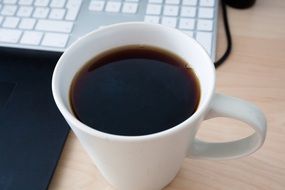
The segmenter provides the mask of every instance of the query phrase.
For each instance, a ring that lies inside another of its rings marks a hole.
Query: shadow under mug
[[[196,41],[180,31],[163,26],[143,23],[134,22],[111,25],[97,30],[86,35],[78,40],[66,50],[57,63],[52,80],[52,91],[57,106],[79,140],[105,179],[117,189],[122,190],[159,190],[166,186],[177,174],[185,157],[196,159],[210,159],[214,160],[238,158],[252,153],[262,146],[266,135],[266,118],[259,108],[252,104],[243,100],[215,93],[215,69],[211,60],[206,52]],[[77,119],[72,112],[69,100],[69,91],[72,80],[75,75],[86,62],[95,56],[107,50],[117,47],[136,44],[160,47],[173,52],[184,59],[194,71],[199,79],[201,90],[200,103],[195,113],[185,121],[172,128],[153,134],[142,136],[121,136],[104,133],[89,127]],[[201,122],[214,117],[226,117],[236,119],[247,123],[254,131],[253,135],[234,141],[217,143],[201,141],[195,137]]]

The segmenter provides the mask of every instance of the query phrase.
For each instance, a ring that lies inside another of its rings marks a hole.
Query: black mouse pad
[[[33,190],[40,190],[47,189],[61,152],[69,130],[69,128],[58,110],[52,97],[51,84],[52,73],[57,60],[59,56],[45,57],[41,57],[9,55],[2,55],[0,50],[0,190],[18,190],[22,189]]]
[[[0,112],[3,107],[4,109],[4,107],[7,103],[9,98],[12,93],[14,88],[17,85],[14,83],[10,82],[6,82],[0,81]]]

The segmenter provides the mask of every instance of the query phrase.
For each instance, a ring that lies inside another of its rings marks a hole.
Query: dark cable
[[[224,27],[227,40],[227,48],[224,54],[216,61],[215,62],[214,64],[217,69],[226,59],[227,59],[231,52],[232,48],[232,42],[230,30],[228,20],[227,12],[226,7],[226,2],[225,4],[224,0],[221,0],[222,11]]]

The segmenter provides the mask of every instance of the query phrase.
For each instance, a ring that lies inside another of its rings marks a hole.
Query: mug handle
[[[229,159],[237,158],[245,156],[250,154],[254,152],[261,147],[265,139],[267,126],[266,119],[262,111],[253,104],[237,98],[232,97],[219,94],[215,94],[213,98],[211,106],[209,111],[205,118],[205,120],[217,117],[226,117],[236,119],[244,122],[248,124],[255,132],[251,135],[242,139],[234,141],[224,142],[210,142],[202,141],[196,138],[195,138],[189,151],[189,157],[194,158],[208,159],[212,160]]]

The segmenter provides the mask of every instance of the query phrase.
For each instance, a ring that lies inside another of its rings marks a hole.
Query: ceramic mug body
[[[235,158],[250,154],[259,148],[262,144],[265,138],[266,128],[266,121],[262,112],[255,106],[242,100],[214,93],[215,87],[215,69],[211,60],[206,52],[197,42],[180,31],[159,25],[140,23],[125,23],[105,27],[88,34],[80,39],[64,52],[57,64],[53,75],[52,84],[53,95],[57,106],[64,117],[85,149],[107,181],[117,189],[122,190],[157,190],[161,189],[169,183],[175,177],[181,166],[185,157],[189,156],[194,158],[221,159]],[[72,80],[75,75],[90,59],[103,52],[110,49],[127,45],[148,45],[162,48],[175,53],[186,61],[196,74],[199,80],[201,91],[200,103],[195,113],[185,121],[170,129],[153,134],[142,136],[124,136],[114,135],[98,131],[77,120],[72,111],[69,100],[69,92]],[[255,130],[254,134],[241,140],[223,143],[213,143],[200,141],[194,137],[202,120],[218,116],[234,118],[246,122]]]

